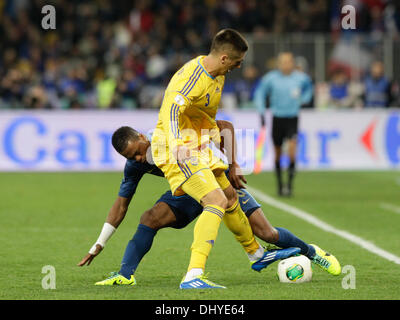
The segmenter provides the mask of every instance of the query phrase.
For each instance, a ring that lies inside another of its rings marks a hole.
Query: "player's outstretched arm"
[[[233,125],[231,122],[224,120],[217,120],[217,125],[220,131],[221,135],[221,139],[220,150],[224,153],[228,160],[229,164],[229,173],[228,178],[234,188],[239,189],[245,188],[245,185],[242,183],[247,183],[247,182],[243,175],[240,167],[236,161],[236,145],[234,129]]]
[[[111,225],[115,228],[117,228],[123,220],[125,216],[128,209],[131,198],[127,198],[119,196],[118,196],[109,212],[108,217],[107,215],[106,223],[112,224]]]
[[[86,265],[89,266],[92,261],[103,249],[106,243],[111,237],[119,225],[123,220],[126,214],[131,198],[118,197],[111,208],[107,217],[106,221],[98,238],[96,242],[85,256],[77,265],[82,266]]]

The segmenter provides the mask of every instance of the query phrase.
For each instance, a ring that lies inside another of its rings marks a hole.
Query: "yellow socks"
[[[201,274],[205,267],[208,256],[217,237],[219,226],[222,220],[234,235],[236,239],[242,246],[248,255],[252,255],[258,252],[261,246],[256,240],[253,233],[247,218],[241,208],[237,199],[234,205],[225,211],[223,208],[215,205],[209,205],[205,206],[202,213],[199,217],[194,228],[194,240],[191,247],[191,256],[188,270],[187,279],[192,278],[191,271],[196,272]]]
[[[242,210],[237,199],[235,203],[232,207],[227,209],[223,218],[225,224],[234,235],[237,241],[241,244],[245,251],[249,254],[254,254],[260,247],[260,245],[255,239],[253,232],[246,216]]]
[[[204,207],[202,214],[199,217],[195,225],[194,230],[194,240],[191,247],[191,257],[188,269],[188,271],[194,268],[204,270],[207,258],[215,241],[217,237],[219,227],[225,210],[219,206],[213,205],[208,205]]]

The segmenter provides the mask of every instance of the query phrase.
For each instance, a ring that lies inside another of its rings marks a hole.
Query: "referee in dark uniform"
[[[310,103],[313,95],[313,89],[312,82],[309,76],[303,72],[295,70],[295,63],[293,54],[290,52],[281,52],[278,57],[278,69],[269,72],[262,77],[255,91],[254,100],[261,117],[262,125],[265,125],[264,115],[266,107],[266,98],[269,97],[269,102],[272,115],[272,139],[274,144],[275,156],[275,171],[277,179],[278,195],[283,196],[291,196],[296,164],[298,121],[299,111],[302,105]],[[281,169],[280,160],[282,152],[282,145],[285,140],[288,140],[290,164],[288,170],[288,179],[286,184],[283,183]]]

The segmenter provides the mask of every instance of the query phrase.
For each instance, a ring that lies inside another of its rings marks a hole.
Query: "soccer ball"
[[[312,277],[312,273],[311,264],[310,260],[304,255],[296,256],[281,260],[278,265],[277,271],[277,275],[280,282],[287,283],[302,283],[311,281]]]

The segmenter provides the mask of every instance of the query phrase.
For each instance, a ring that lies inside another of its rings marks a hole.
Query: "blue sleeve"
[[[254,95],[254,103],[258,112],[262,115],[265,111],[266,107],[266,98],[267,96],[270,92],[270,78],[271,78],[270,74],[268,74],[262,78],[259,82],[255,90]]]
[[[121,197],[128,198],[134,197],[133,196],[136,191],[138,184],[146,171],[142,169],[139,163],[133,162],[128,160],[125,165],[124,172],[124,176],[120,185],[119,193],[117,194]]]
[[[310,103],[311,99],[312,101],[313,93],[313,85],[311,80],[309,76],[307,75],[304,76],[304,77],[302,89],[301,104],[301,105]]]

